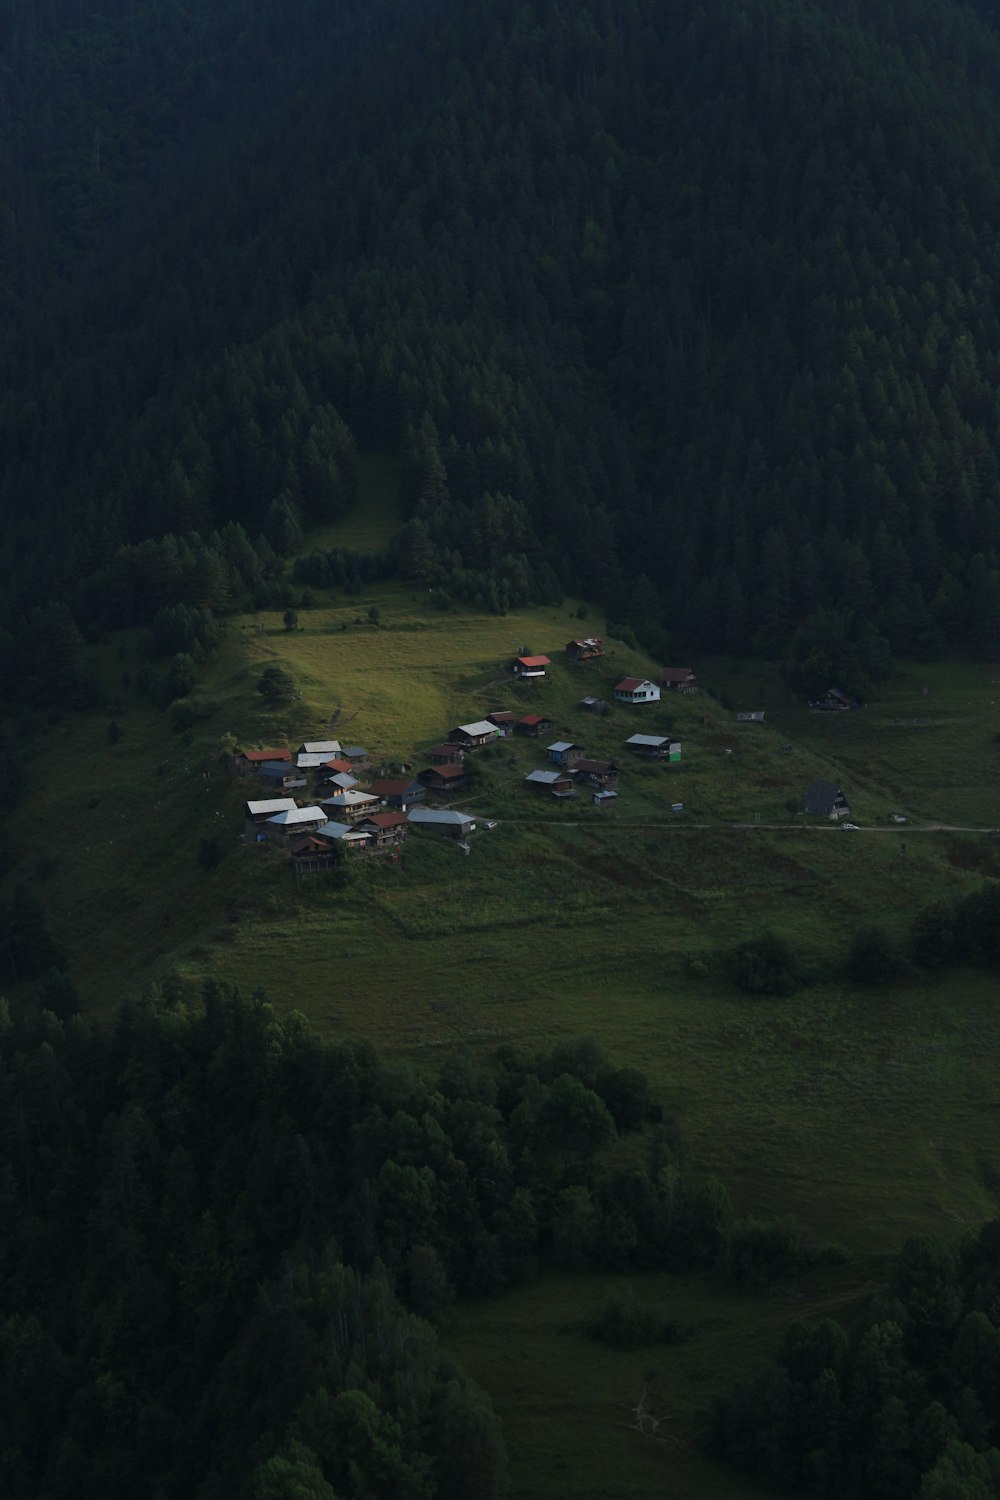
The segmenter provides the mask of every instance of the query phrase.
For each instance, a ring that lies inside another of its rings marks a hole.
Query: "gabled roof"
[[[325,762],[325,767],[336,773],[345,773],[350,771],[352,767],[350,762],[342,757],[335,757]]]
[[[546,655],[534,655],[530,656],[521,656],[517,657],[517,662],[521,665],[527,668],[539,668],[551,665],[551,661]]]
[[[615,762],[595,759],[581,759],[576,762],[575,768],[578,773],[587,774],[606,774],[615,770],[616,766]]]
[[[289,851],[295,856],[300,856],[328,852],[328,846],[319,838],[313,835],[308,835],[292,841],[289,845]]]
[[[382,829],[389,829],[407,824],[407,815],[400,812],[374,813],[365,817],[358,826],[363,828],[370,825]]]
[[[633,693],[644,686],[653,687],[657,686],[648,679],[632,677],[628,677],[623,679],[615,685],[614,692],[624,692]]]
[[[341,748],[340,742],[334,739],[311,742],[304,742],[299,748],[299,753],[320,753],[335,756],[340,754]]]
[[[336,792],[328,798],[323,799],[323,806],[335,809],[339,807],[357,807],[376,803],[380,800],[377,795],[352,788]]]
[[[515,716],[513,712],[508,710],[494,711],[487,715],[487,718],[492,724],[497,725],[513,722]]]
[[[543,723],[550,722],[544,716],[535,714],[523,715],[517,722],[521,725],[530,726],[536,726]]]
[[[356,841],[367,838],[367,835],[358,832],[354,827],[333,821],[328,821],[325,826],[317,831],[317,836],[331,840],[350,839]]]
[[[463,763],[449,763],[444,765],[427,768],[421,775],[427,775],[448,780],[466,776],[468,773]]]
[[[278,799],[271,799],[247,801],[246,806],[249,816],[270,816],[283,812],[290,811],[297,806],[293,798],[280,798]]]
[[[535,784],[553,785],[557,783],[567,781],[568,777],[564,771],[556,771],[536,770],[526,774],[524,781]]]
[[[348,790],[357,787],[359,784],[358,779],[346,772],[339,772],[329,778],[328,784],[336,786],[342,790]]]
[[[267,822],[280,826],[292,826],[326,819],[326,815],[322,808],[313,806],[302,808],[293,808],[268,818]]]
[[[420,784],[415,782],[412,777],[408,779],[375,779],[370,784],[370,788],[373,793],[381,797],[402,796],[413,787]]]
[[[568,742],[558,741],[546,747],[549,752],[563,753],[576,747],[574,742]]]
[[[329,763],[330,757],[327,752],[298,752],[296,759],[296,764],[299,769],[306,770],[317,770],[321,768],[325,769]]]
[[[441,810],[418,807],[411,810],[408,816],[408,822],[415,824],[421,824],[445,826],[463,826],[474,821],[472,816],[453,810]]]
[[[472,737],[477,737],[485,735],[496,735],[496,725],[487,720],[482,720],[458,726],[452,733],[462,732]]]
[[[354,760],[367,758],[368,754],[367,750],[363,746],[354,745],[344,748],[340,753],[349,760]]]
[[[292,757],[290,752],[286,749],[276,748],[257,750],[245,750],[241,752],[243,758],[250,763],[261,764],[270,761],[290,762]]]
[[[267,775],[290,775],[295,768],[287,761],[266,761],[258,767],[258,774],[262,776]]]
[[[682,682],[688,678],[695,675],[690,667],[668,668],[661,669],[660,676],[661,685],[670,682]]]

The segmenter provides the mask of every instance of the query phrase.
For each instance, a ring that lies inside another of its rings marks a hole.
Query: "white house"
[[[614,695],[616,702],[628,704],[640,704],[660,701],[661,691],[658,685],[647,679],[628,677],[615,684]]]

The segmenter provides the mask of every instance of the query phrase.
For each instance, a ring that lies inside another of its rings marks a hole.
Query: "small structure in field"
[[[396,811],[405,813],[410,805],[425,801],[426,789],[419,780],[411,778],[399,779],[380,778],[371,782],[370,787],[371,792],[382,799],[386,806]]]
[[[572,768],[584,755],[584,748],[572,742],[558,741],[547,746],[547,754],[550,761],[559,766],[566,768]]]
[[[580,700],[577,706],[584,711],[602,715],[607,712],[607,704],[606,700],[591,696],[587,696]]]
[[[765,718],[765,710],[755,710],[753,711],[740,711],[735,714],[735,722],[740,723],[763,723]]]
[[[625,743],[627,748],[642,758],[673,762],[679,762],[681,757],[681,742],[672,742],[668,736],[657,736],[637,734],[630,737]]]
[[[618,791],[613,789],[607,789],[594,792],[592,798],[592,805],[600,807],[608,806],[617,799]]]
[[[850,815],[850,807],[842,790],[834,783],[817,779],[806,788],[803,801],[804,811],[808,814],[825,817],[834,821]]]
[[[463,764],[451,763],[431,767],[421,771],[417,778],[428,791],[449,793],[468,786],[468,774]]]
[[[594,636],[571,641],[566,645],[565,651],[570,660],[578,662],[603,657],[605,653],[605,646],[602,638]]]
[[[816,712],[840,712],[852,710],[858,707],[857,701],[852,699],[835,686],[831,686],[818,698],[809,703],[810,710]]]
[[[408,816],[408,824],[413,827],[435,833],[451,839],[462,840],[475,830],[476,825],[472,817],[459,811],[418,807],[411,810]]]
[[[523,680],[545,678],[547,667],[551,665],[551,661],[546,655],[524,655],[516,658],[513,664],[513,672],[516,677]]]
[[[656,702],[660,700],[660,688],[648,679],[632,677],[626,677],[617,683],[614,688],[614,697],[616,702],[632,705]]]
[[[518,719],[514,727],[517,733],[531,737],[538,737],[551,731],[554,727],[553,721],[542,715],[534,714],[527,714]]]
[[[458,726],[449,731],[448,740],[467,750],[478,749],[494,742],[498,736],[497,726],[487,719]]]
[[[690,667],[668,667],[662,669],[660,673],[660,687],[665,691],[673,691],[690,692],[696,689],[696,675]]]
[[[263,765],[280,762],[291,765],[292,756],[288,749],[272,747],[258,750],[243,750],[235,757],[234,765],[239,775],[258,775]]]
[[[534,770],[524,777],[524,784],[529,790],[558,797],[569,797],[577,795],[572,779],[567,773],[560,771]]]
[[[321,808],[314,806],[284,810],[266,820],[263,825],[263,830],[269,842],[287,848],[293,840],[307,834],[318,832],[327,822],[327,815]]]
[[[619,780],[619,767],[614,761],[586,758],[577,760],[574,768],[578,779],[584,783],[602,790],[617,788]]]

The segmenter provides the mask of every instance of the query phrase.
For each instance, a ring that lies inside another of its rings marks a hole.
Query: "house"
[[[509,737],[513,730],[515,716],[512,711],[493,711],[486,716],[487,720],[495,726],[499,737]]]
[[[341,752],[341,746],[339,741],[335,739],[312,742],[305,742],[298,747],[297,754],[322,754],[328,757],[339,756]]]
[[[313,806],[301,808],[296,807],[282,811],[266,820],[262,826],[268,841],[287,848],[292,841],[306,834],[318,832],[327,822],[326,814],[321,808]]]
[[[352,763],[341,756],[326,760],[323,768],[335,774],[349,773],[353,770]]]
[[[590,637],[571,641],[565,647],[566,655],[572,660],[577,662],[601,657],[606,653],[603,639],[599,637]]]
[[[740,723],[763,723],[765,718],[765,710],[756,710],[754,711],[740,711],[735,714],[735,722]]]
[[[418,778],[424,787],[433,792],[452,792],[468,786],[468,775],[464,766],[457,763],[451,763],[428,768],[418,773]]]
[[[346,772],[338,772],[325,778],[324,784],[331,786],[339,790],[344,791],[356,788],[359,784],[358,778]]]
[[[463,760],[466,752],[460,744],[442,744],[431,749],[428,753],[428,758],[436,764],[458,763]]]
[[[281,761],[265,762],[258,772],[259,781],[270,789],[288,791],[304,788],[307,784],[307,778],[288,762]]]
[[[448,738],[449,742],[456,744],[465,749],[477,749],[494,742],[498,736],[498,731],[496,726],[488,720],[481,720],[456,727],[449,732]]]
[[[397,845],[404,840],[407,821],[406,815],[401,812],[384,812],[370,815],[359,822],[356,826],[359,831],[367,833],[375,847],[382,848]]]
[[[551,663],[550,659],[543,655],[524,655],[516,658],[513,665],[513,671],[515,676],[523,680],[542,678],[546,676],[546,669]]]
[[[258,750],[244,750],[235,757],[235,768],[240,775],[258,774],[262,766],[269,763],[280,762],[290,764],[292,759],[291,754],[287,749],[275,748],[269,748]]]
[[[825,817],[834,821],[850,815],[850,807],[843,792],[835,783],[818,780],[811,783],[806,789],[803,800],[804,810],[807,814]]]
[[[330,821],[315,835],[322,840],[341,846],[347,853],[358,853],[367,848],[371,842],[370,835],[352,824]]]
[[[593,696],[587,696],[580,700],[577,706],[584,711],[602,714],[606,711],[606,700],[601,699]]]
[[[405,813],[410,805],[424,801],[426,794],[426,788],[416,779],[405,778],[401,779],[378,779],[371,782],[370,791],[380,797],[387,807]]]
[[[328,798],[324,799],[321,805],[329,818],[354,823],[361,818],[378,810],[382,805],[380,800],[376,795],[353,789],[346,789],[335,793]]]
[[[668,736],[656,736],[637,734],[626,740],[626,747],[642,758],[672,761],[679,761],[681,754],[680,742],[671,742]]]
[[[814,711],[831,712],[848,711],[858,707],[857,701],[852,699],[835,686],[831,686],[817,699],[809,703],[810,710]]]
[[[299,751],[296,757],[296,765],[300,770],[312,772],[326,771],[331,761],[331,755],[326,752],[311,752]]]
[[[578,779],[589,785],[604,790],[617,788],[619,780],[619,768],[615,762],[597,759],[582,758],[576,761],[575,770]]]
[[[550,761],[557,765],[567,768],[574,767],[584,754],[583,748],[571,742],[557,741],[547,747],[547,754]]]
[[[660,701],[660,688],[648,679],[641,679],[633,677],[627,677],[616,684],[614,688],[614,695],[616,702],[627,704],[640,704]]]
[[[454,810],[442,810],[418,807],[411,810],[408,816],[408,825],[457,840],[462,840],[475,830],[476,824],[469,815]]]
[[[541,793],[545,793],[560,797],[571,797],[577,794],[571,777],[566,772],[555,770],[551,771],[535,770],[524,777],[524,785],[530,790]]]
[[[260,800],[250,800],[245,803],[245,817],[247,825],[254,827],[261,825],[278,813],[292,811],[297,805],[294,799],[289,797]]]
[[[308,874],[324,873],[334,867],[338,861],[337,854],[329,839],[324,840],[314,835],[294,839],[288,846],[297,877]]]
[[[660,686],[662,690],[688,692],[694,691],[696,686],[696,675],[689,667],[669,668],[661,669],[660,676]]]
[[[553,721],[541,715],[531,714],[524,716],[517,720],[514,726],[516,732],[531,737],[538,737],[551,731],[554,727]]]
[[[341,752],[341,757],[347,760],[351,770],[367,766],[370,758],[366,748],[356,745],[345,747]]]

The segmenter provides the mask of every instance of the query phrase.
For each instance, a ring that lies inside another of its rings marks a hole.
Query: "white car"
[[[896,824],[908,824],[910,820],[907,816],[899,814],[893,814],[891,817],[892,822]]]
[[[841,828],[845,830],[859,831],[859,825],[849,822],[840,823]]]

